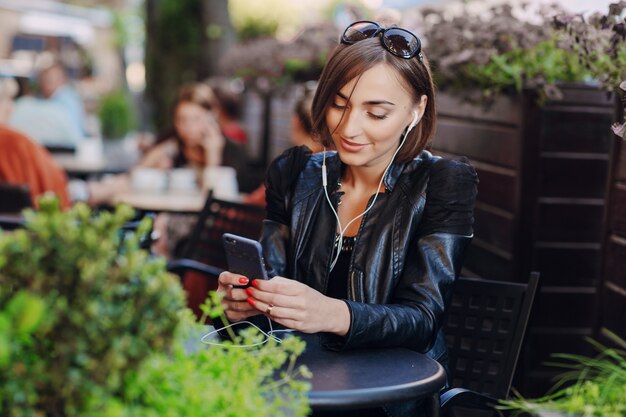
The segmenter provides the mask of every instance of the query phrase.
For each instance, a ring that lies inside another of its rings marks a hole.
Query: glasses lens
[[[411,58],[421,51],[421,43],[415,35],[406,30],[398,28],[392,28],[384,32],[383,41],[390,52],[398,56],[405,58]]]
[[[379,25],[373,22],[356,22],[351,25],[346,29],[342,38],[344,42],[352,43],[360,41],[364,39],[370,38],[374,36],[378,33],[380,29]]]

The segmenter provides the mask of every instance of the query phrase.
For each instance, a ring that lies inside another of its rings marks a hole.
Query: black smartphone
[[[223,242],[225,249],[227,259],[228,271],[239,274],[249,278],[250,282],[255,279],[268,279],[264,261],[262,254],[262,248],[259,242],[251,239],[228,233],[223,234]],[[237,286],[239,288],[245,288],[251,285]]]

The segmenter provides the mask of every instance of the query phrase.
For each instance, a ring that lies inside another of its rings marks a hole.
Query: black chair
[[[450,379],[451,388],[440,396],[442,416],[454,416],[454,408],[460,407],[477,410],[493,410],[499,399],[507,399],[539,280],[538,272],[531,272],[528,284],[495,281],[467,278],[458,278],[453,293],[453,298],[448,308],[445,326],[446,339],[449,351]]]
[[[21,212],[23,209],[33,207],[33,203],[30,194],[28,186],[11,184],[0,182],[0,213],[7,214],[15,214]]]
[[[188,238],[181,242],[174,251],[173,258],[167,265],[168,270],[180,276],[188,296],[188,305],[200,317],[198,306],[205,300],[208,291],[217,289],[217,276],[228,267],[226,260],[225,250],[222,241],[222,235],[227,232],[253,239],[259,239],[261,232],[262,224],[265,217],[265,211],[262,207],[215,199],[210,193]]]

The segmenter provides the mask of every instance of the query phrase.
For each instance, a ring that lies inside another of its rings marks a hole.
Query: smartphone
[[[235,273],[240,274],[246,277],[251,281],[255,279],[268,279],[264,261],[262,254],[262,248],[259,242],[251,239],[228,233],[223,234],[223,242],[225,249],[229,271]],[[250,283],[247,285],[235,287],[244,288],[250,286]]]

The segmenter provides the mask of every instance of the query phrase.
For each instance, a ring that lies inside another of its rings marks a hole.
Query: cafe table
[[[313,375],[311,382],[312,388],[309,394],[309,404],[313,411],[343,410],[376,407],[389,403],[424,399],[431,416],[437,416],[439,409],[439,393],[447,381],[444,369],[437,361],[407,348],[380,348],[352,349],[344,351],[332,351],[322,348],[317,335],[297,334],[306,341],[306,351],[297,359],[297,364],[306,365]]]

